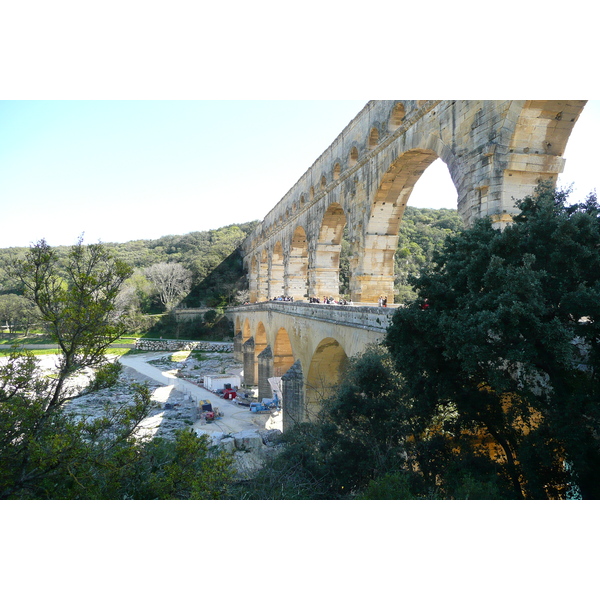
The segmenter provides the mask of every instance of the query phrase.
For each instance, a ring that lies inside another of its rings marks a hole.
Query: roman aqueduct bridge
[[[344,359],[361,351],[368,343],[382,340],[390,309],[369,306],[382,295],[394,299],[394,259],[401,220],[415,183],[431,163],[439,158],[445,163],[458,194],[458,212],[467,226],[479,217],[489,217],[500,228],[510,223],[517,210],[513,201],[532,193],[539,180],[555,180],[564,167],[563,153],[572,130],[586,101],[511,100],[499,101],[436,101],[389,100],[369,102],[258,225],[242,246],[243,261],[248,273],[251,305],[231,309],[230,315],[236,321],[236,353],[244,359],[246,383],[259,385],[259,393],[267,393],[262,374],[280,372],[284,376],[284,421],[310,418],[311,406],[316,408],[319,384],[334,385]],[[344,229],[350,244],[350,295],[353,306],[308,304],[308,298],[339,297],[339,260]],[[295,303],[265,302],[281,296],[293,297]]]

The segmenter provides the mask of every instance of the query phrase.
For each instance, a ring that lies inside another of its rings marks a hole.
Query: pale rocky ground
[[[156,405],[148,417],[141,422],[137,435],[141,437],[161,436],[172,439],[178,429],[191,428],[199,435],[206,434],[225,451],[233,454],[237,470],[241,477],[249,474],[261,464],[264,458],[276,451],[271,442],[281,429],[281,414],[252,414],[249,408],[224,399],[201,387],[199,381],[205,374],[238,373],[242,370],[242,365],[235,361],[231,353],[203,353],[200,361],[192,357],[189,352],[168,353],[160,352],[110,358],[120,361],[124,367],[117,386],[91,393],[83,393],[70,400],[64,409],[83,418],[93,419],[102,415],[107,405],[122,406],[132,402],[133,394],[132,384],[147,382]],[[223,414],[220,418],[208,423],[198,418],[197,406],[200,399],[207,399]],[[84,372],[72,382],[73,389],[84,390],[91,379],[92,372]],[[42,367],[51,371],[55,360],[52,356],[40,357]]]

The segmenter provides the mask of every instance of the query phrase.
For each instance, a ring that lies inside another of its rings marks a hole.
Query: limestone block
[[[234,442],[236,450],[241,451],[251,451],[260,449],[263,445],[263,441],[258,431],[242,431],[233,434],[232,438]]]
[[[526,171],[544,173],[563,173],[565,163],[565,159],[556,156],[533,154],[511,154],[508,163],[507,170],[518,171]]]
[[[236,443],[234,437],[223,437],[219,443],[220,448],[227,454],[233,454],[236,450]]]

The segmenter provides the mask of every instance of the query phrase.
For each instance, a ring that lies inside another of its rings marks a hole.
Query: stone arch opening
[[[379,142],[379,132],[377,127],[372,127],[369,134],[368,141],[368,146],[369,150],[371,150],[375,148]]]
[[[313,354],[310,364],[306,381],[305,404],[307,420],[312,420],[317,416],[321,409],[323,401],[333,395],[339,383],[348,358],[342,346],[336,339],[329,337],[321,341]]]
[[[274,377],[281,377],[289,370],[294,363],[294,358],[293,351],[289,335],[285,328],[281,327],[277,332],[273,350],[274,372]]]
[[[286,294],[296,300],[305,301],[308,296],[308,243],[306,231],[303,227],[299,226],[295,230],[292,237],[287,267],[286,290]]]
[[[255,363],[255,367],[256,371],[255,376],[255,381],[258,381],[258,357],[262,351],[266,348],[268,344],[267,339],[266,329],[262,321],[258,323],[256,328],[256,332],[254,336],[255,346],[254,344]]]
[[[403,103],[396,103],[392,109],[389,121],[389,131],[395,131],[401,125],[405,117],[406,111]]]
[[[339,203],[332,203],[328,208],[323,217],[316,246],[313,264],[309,274],[310,294],[320,299],[324,297],[338,299],[340,292],[340,282],[339,278],[340,268],[340,255],[344,231],[347,221],[343,208]]]
[[[339,162],[337,162],[334,167],[333,172],[333,180],[338,180],[340,176],[341,172],[341,166]]]
[[[382,178],[371,202],[368,224],[363,237],[362,247],[355,275],[351,282],[352,300],[360,302],[377,302],[380,296],[387,296],[389,304],[394,297],[394,259],[398,243],[398,233],[406,205],[415,185],[424,172],[439,157],[434,151],[427,149],[415,149],[406,152],[397,158]]]
[[[352,166],[356,165],[358,161],[358,152],[357,147],[353,146],[350,151],[349,158],[349,165]]]
[[[279,297],[284,294],[284,254],[282,245],[280,241],[277,241],[272,251],[270,263],[269,289],[268,298],[271,299]]]
[[[244,321],[242,331],[242,341],[245,342],[252,336],[251,328],[250,324],[249,319],[246,318]]]

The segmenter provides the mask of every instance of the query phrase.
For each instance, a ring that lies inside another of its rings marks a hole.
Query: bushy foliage
[[[114,361],[116,362],[108,362],[102,365],[95,371],[93,379],[88,387],[88,391],[98,391],[98,390],[110,388],[116,385],[122,372],[123,368],[121,363]]]
[[[147,386],[133,386],[133,400],[129,405],[113,406],[107,402],[103,416],[85,420],[63,409],[70,397],[69,378],[85,367],[100,367],[92,388],[97,389],[113,384],[117,379],[120,365],[105,365],[104,351],[122,329],[114,310],[119,287],[132,271],[101,245],[84,247],[81,241],[71,249],[62,272],[58,267],[57,254],[42,240],[10,267],[36,304],[59,345],[60,353],[56,374],[51,378],[40,372],[36,358],[28,352],[15,350],[0,366],[0,499],[161,499],[174,498],[212,499],[224,497],[231,478],[231,459],[211,450],[206,439],[198,439],[193,432],[180,432],[174,442],[158,438],[145,440],[136,435],[140,424],[154,405]]]
[[[472,229],[448,237],[429,265],[408,280],[419,296],[395,314],[383,348],[375,348],[352,360],[334,398],[325,403],[317,421],[297,426],[282,437],[285,447],[269,469],[262,472],[248,487],[251,494],[282,498],[443,499],[600,498],[600,401],[599,372],[600,362],[600,209],[594,193],[581,203],[567,203],[569,192],[542,183],[533,195],[517,203],[521,212],[505,230],[495,229],[489,220],[481,220]]]
[[[583,203],[567,204],[568,191],[556,191],[549,185],[540,185],[535,194],[517,203],[520,211],[513,225],[499,232],[486,219],[458,236],[449,239],[429,271],[412,280],[419,297],[407,309],[397,311],[385,341],[412,394],[423,410],[452,409],[455,415],[450,432],[460,441],[472,437],[471,447],[487,447],[494,454],[498,475],[508,483],[517,497],[533,498],[564,497],[569,489],[579,491],[585,497],[600,497],[600,488],[595,474],[600,466],[600,413],[598,380],[600,296],[600,209],[593,193]],[[421,309],[425,300],[430,308]]]

